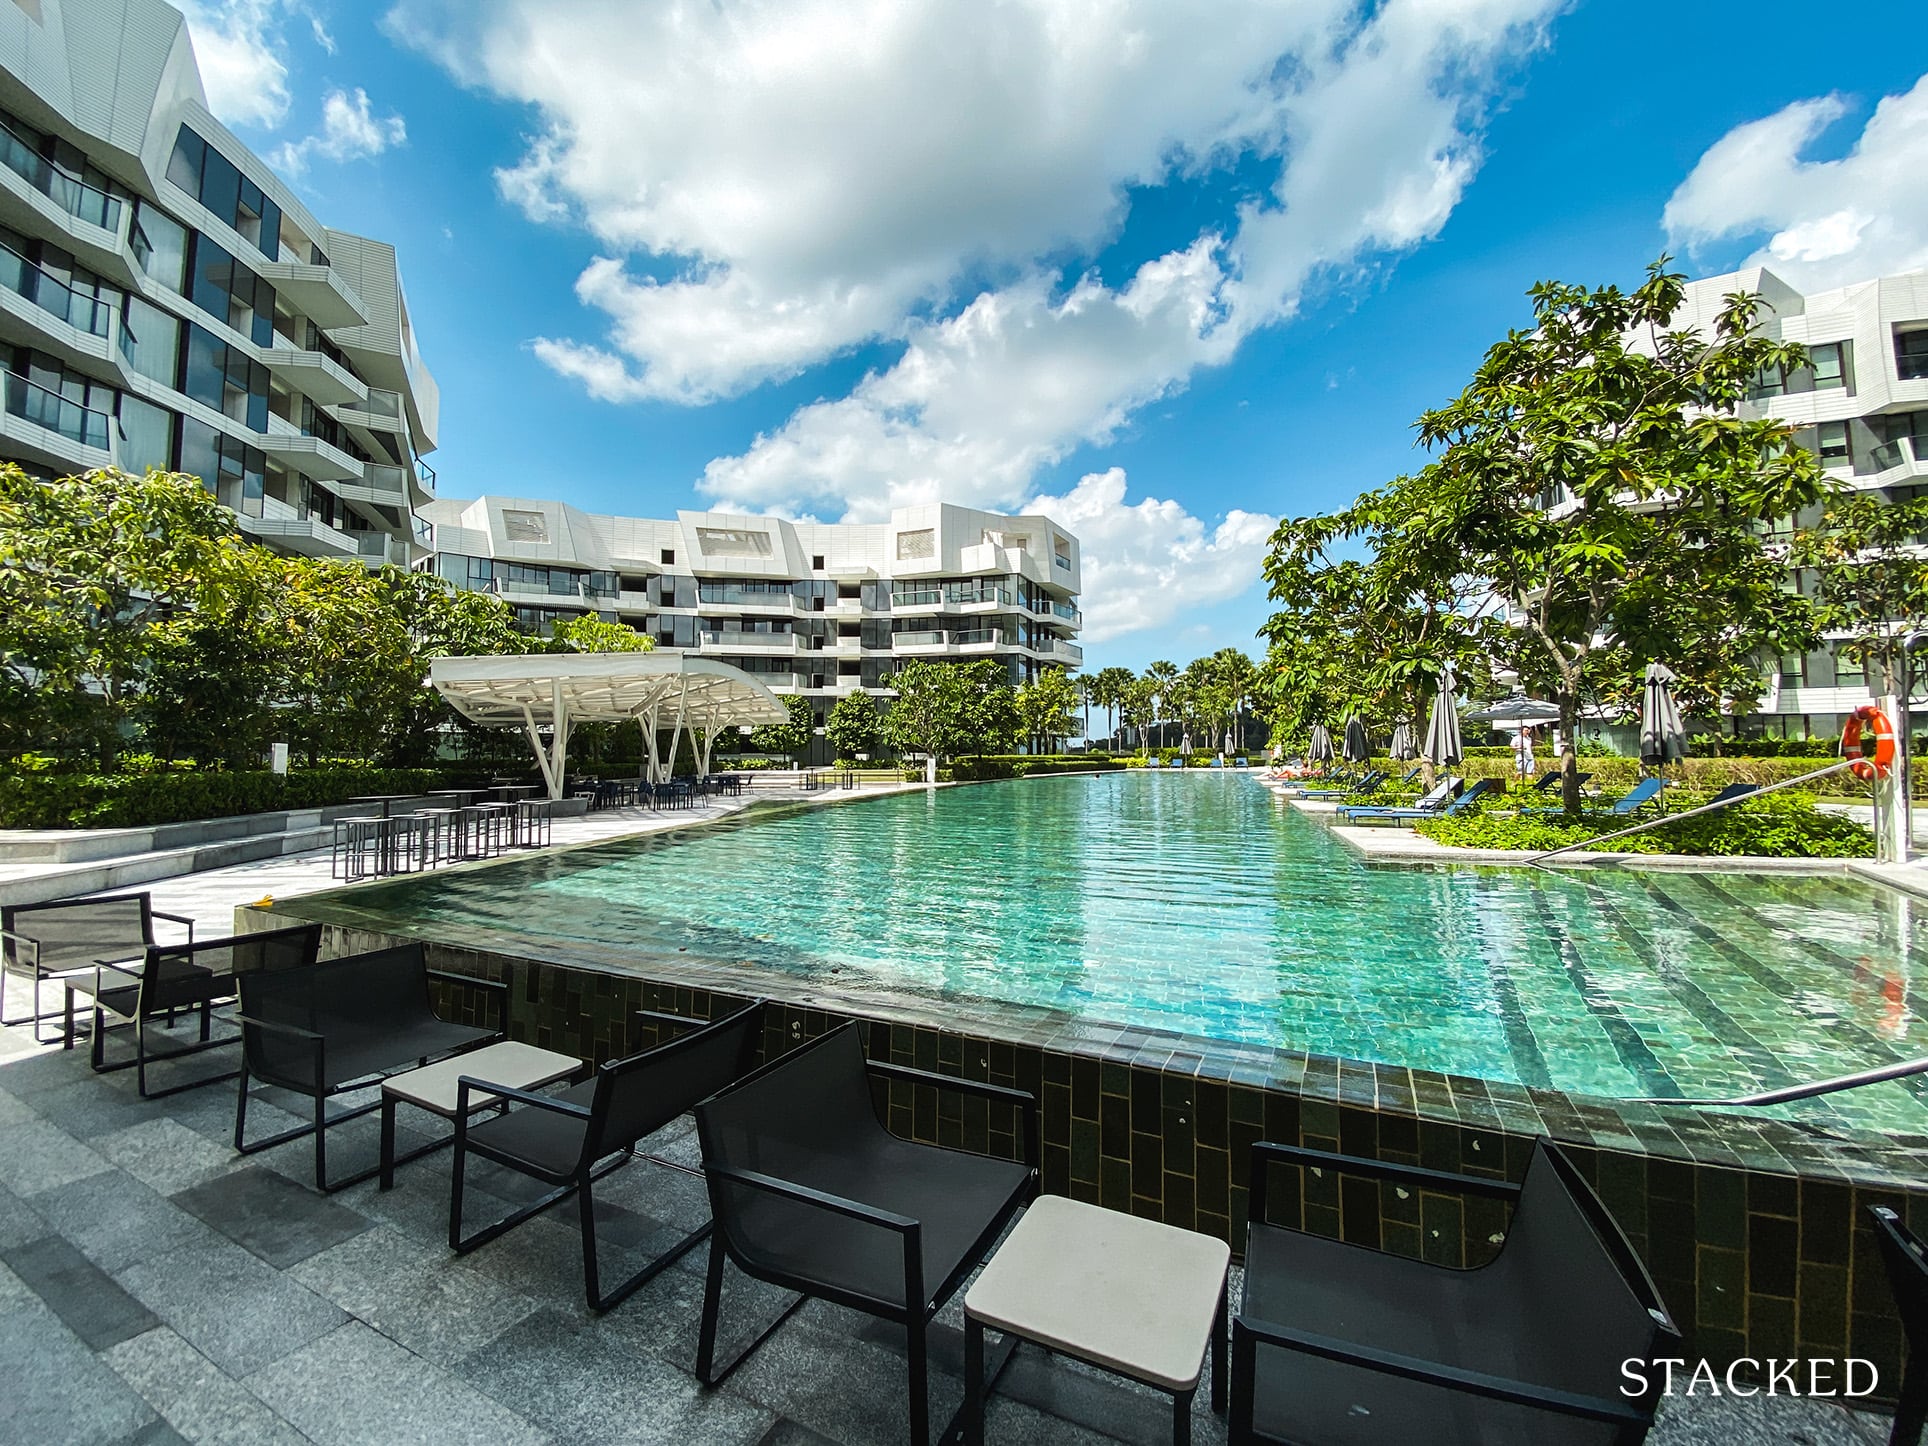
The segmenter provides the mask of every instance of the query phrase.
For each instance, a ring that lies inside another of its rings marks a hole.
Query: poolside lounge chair
[[[1654,800],[1667,785],[1667,779],[1653,777],[1641,781],[1623,797],[1615,801],[1605,812],[1609,817],[1618,818],[1627,817]],[[1535,815],[1546,815],[1558,813],[1560,809],[1536,809],[1522,812]]]
[[[1741,782],[1731,784],[1724,787],[1698,807],[1707,807],[1732,802],[1758,791],[1759,785]]]
[[[0,1003],[0,1024],[33,1023],[36,1042],[45,1043],[58,1036],[42,1035],[41,1022],[62,1016],[59,1006],[41,1009],[41,984],[68,976],[91,975],[98,963],[140,960],[148,946],[155,944],[154,921],[158,919],[185,926],[189,942],[193,937],[193,921],[153,909],[149,892],[84,899],[71,899],[0,906],[0,994],[8,974],[31,980],[31,1007],[26,1014],[8,1019]]]
[[[1327,800],[1347,797],[1354,793],[1369,795],[1376,792],[1385,782],[1387,775],[1378,770],[1370,770],[1352,786],[1327,789],[1305,789],[1298,792],[1298,797],[1307,800]]]
[[[1870,1212],[1908,1348],[1907,1364],[1899,1386],[1899,1400],[1888,1446],[1918,1446],[1928,1421],[1928,1247],[1903,1224],[1893,1209],[1883,1206],[1872,1206]]]
[[[238,976],[243,1052],[236,1109],[234,1144],[238,1153],[251,1154],[313,1134],[316,1189],[328,1194],[378,1173],[380,1163],[330,1183],[325,1166],[327,1128],[380,1109],[380,1099],[329,1116],[326,1101],[338,1094],[502,1038],[502,1030],[443,1021],[434,1012],[430,996],[430,978],[496,995],[505,1017],[508,984],[428,968],[421,944],[416,943],[279,970],[254,970]],[[307,1096],[313,1101],[313,1122],[250,1143],[244,1139],[250,1085],[254,1080]],[[393,1161],[402,1164],[450,1141],[444,1138]]]
[[[1489,794],[1499,792],[1499,786],[1493,779],[1477,779],[1463,793],[1435,808],[1363,808],[1352,811],[1346,821],[1354,825],[1391,823],[1400,825],[1434,818],[1453,817],[1469,809],[1478,800]]]
[[[793,1051],[695,1108],[714,1222],[696,1373],[705,1386],[718,1384],[774,1331],[801,1298],[719,1372],[714,1357],[726,1257],[751,1277],[903,1325],[908,1336],[909,1432],[911,1446],[929,1446],[927,1336],[931,1319],[989,1252],[1008,1222],[1037,1194],[1039,1145],[1036,1097],[1026,1092],[866,1060],[854,1022]],[[874,1077],[984,1097],[1021,1115],[1024,1162],[1017,1163],[899,1139],[880,1124],[870,1089]]]
[[[585,1293],[592,1310],[608,1311],[707,1237],[713,1226],[708,1221],[659,1253],[635,1273],[606,1292],[601,1288],[592,1182],[633,1159],[639,1141],[744,1075],[755,1057],[765,1001],[757,1000],[711,1022],[638,1010],[646,1021],[688,1028],[692,1031],[629,1057],[601,1064],[591,1079],[557,1095],[536,1094],[464,1075],[458,1085],[449,1221],[449,1244],[459,1255],[468,1253],[572,1195],[577,1195],[580,1212]],[[466,1159],[472,1153],[557,1188],[465,1238],[462,1233]],[[468,1124],[472,1094],[492,1095],[523,1106],[500,1117]]]
[[[180,1058],[239,1043],[238,1034],[211,1039],[212,1009],[236,998],[236,976],[249,971],[298,967],[315,961],[320,947],[321,924],[307,924],[179,945],[148,945],[141,960],[122,964],[99,963],[91,973],[67,976],[65,984],[66,1049],[74,1042],[73,1014],[76,995],[92,997],[91,1066],[98,1074],[135,1068],[139,1095],[145,1099],[155,1099],[237,1077],[235,1069],[150,1091],[146,1080],[149,1064]],[[199,1013],[199,1041],[150,1051],[149,1027],[181,1010]],[[134,1057],[109,1063],[106,1058],[107,1035],[125,1031],[133,1033]],[[108,1025],[109,1013],[128,1022]]]
[[[1531,786],[1530,792],[1543,795],[1555,793],[1559,790],[1564,775],[1562,770],[1556,769],[1547,772]],[[1576,775],[1577,786],[1584,787],[1593,777],[1592,772],[1583,772]]]
[[[1440,780],[1410,808],[1425,813],[1432,813],[1445,806],[1456,797],[1461,787],[1460,780],[1450,775]],[[1398,805],[1376,805],[1365,804],[1341,806],[1336,812],[1342,822],[1349,822],[1356,814],[1381,812]]]
[[[1241,1307],[1232,1327],[1232,1395],[1228,1432],[1231,1443],[1425,1442],[1432,1446],[1630,1446],[1644,1439],[1660,1401],[1660,1371],[1644,1371],[1645,1389],[1627,1396],[1623,1363],[1679,1354],[1680,1337],[1642,1264],[1612,1217],[1563,1151],[1542,1138],[1520,1184],[1262,1142],[1253,1146],[1245,1277]],[[1270,1223],[1267,1218],[1268,1175],[1281,1166],[1359,1177],[1410,1190],[1496,1198],[1513,1204],[1504,1242],[1491,1262],[1470,1270],[1450,1268]]]

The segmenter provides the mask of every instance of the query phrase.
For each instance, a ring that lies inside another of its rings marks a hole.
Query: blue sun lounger
[[[1300,799],[1324,801],[1334,799],[1342,799],[1354,793],[1373,794],[1383,785],[1386,775],[1378,770],[1371,770],[1352,787],[1320,788],[1299,791],[1297,795]]]
[[[1360,809],[1351,811],[1347,822],[1355,825],[1389,823],[1403,824],[1437,818],[1456,816],[1471,807],[1474,802],[1489,793],[1497,791],[1497,786],[1492,779],[1479,779],[1456,798],[1436,808],[1400,808]]]
[[[1432,815],[1452,801],[1463,784],[1456,777],[1448,776],[1440,781],[1413,805],[1347,805],[1339,807],[1337,814],[1341,822],[1350,822],[1353,816],[1399,810],[1417,811],[1425,815]]]
[[[1605,811],[1608,817],[1626,818],[1645,805],[1655,800],[1667,784],[1667,780],[1660,778],[1649,778],[1642,781]],[[1541,816],[1561,813],[1560,808],[1523,811],[1524,815]]]

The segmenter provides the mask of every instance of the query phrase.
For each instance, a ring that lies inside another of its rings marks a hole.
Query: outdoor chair
[[[1450,775],[1438,782],[1412,805],[1404,808],[1398,805],[1346,805],[1339,808],[1336,813],[1342,822],[1350,822],[1363,815],[1373,815],[1391,812],[1408,812],[1429,816],[1448,806],[1457,798],[1463,785],[1458,778]]]
[[[41,1023],[61,1016],[60,1007],[41,1009],[41,984],[92,972],[99,963],[142,959],[148,946],[155,943],[154,920],[163,920],[184,926],[190,943],[193,937],[193,920],[153,909],[149,892],[0,906],[0,1024],[32,1023],[36,1042],[47,1043],[57,1036],[42,1035]],[[28,1013],[11,1019],[4,1015],[4,985],[7,974],[31,981],[31,1004]]]
[[[1436,808],[1364,808],[1353,811],[1347,820],[1354,824],[1403,824],[1435,818],[1455,817],[1472,809],[1474,804],[1488,795],[1499,792],[1500,785],[1493,779],[1477,779],[1462,793]]]
[[[905,1326],[908,1340],[909,1441],[929,1446],[927,1336],[931,1319],[988,1253],[1007,1224],[1037,1192],[1039,1149],[1037,1099],[1023,1091],[866,1060],[853,1022],[793,1051],[695,1108],[714,1221],[696,1370],[705,1385],[715,1386],[771,1335],[805,1298],[816,1297]],[[879,1123],[871,1087],[872,1079],[904,1081],[964,1093],[1021,1110],[1023,1164],[898,1139]],[[719,1372],[714,1361],[725,1257],[753,1278],[803,1294]]]
[[[1347,797],[1354,793],[1369,795],[1376,793],[1386,780],[1386,774],[1377,770],[1370,770],[1353,786],[1328,789],[1301,789],[1298,795],[1303,800],[1327,800]]]
[[[183,1058],[240,1042],[237,1034],[212,1039],[213,1007],[234,1001],[237,976],[250,971],[292,968],[314,963],[319,950],[321,925],[308,924],[180,945],[148,945],[140,962],[96,965],[92,973],[67,976],[65,994],[66,1035],[63,1047],[71,1050],[74,1039],[73,1017],[76,994],[92,997],[91,1068],[98,1074],[135,1068],[138,1092],[143,1099],[156,1099],[236,1077],[235,1069],[150,1091],[147,1082],[148,1064]],[[150,1052],[148,1034],[155,1022],[169,1022],[182,1010],[199,1013],[199,1041]],[[134,1046],[133,1058],[109,1062],[106,1057],[107,1035],[131,1030]],[[125,1023],[108,1025],[106,1015],[118,1015]]]
[[[1635,787],[1605,810],[1606,815],[1613,818],[1625,818],[1656,799],[1667,784],[1667,780],[1660,778],[1648,778],[1638,783]],[[1543,809],[1529,811],[1540,815],[1559,813],[1560,809]]]
[[[1526,791],[1544,796],[1558,793],[1564,776],[1562,770],[1556,769],[1547,772]],[[1581,772],[1576,775],[1577,786],[1584,788],[1594,775],[1590,772]]]
[[[592,1183],[635,1158],[637,1143],[747,1073],[758,1047],[764,1001],[758,1000],[712,1022],[638,1010],[642,1019],[693,1031],[621,1060],[603,1063],[591,1079],[555,1096],[509,1088],[480,1078],[462,1076],[458,1086],[449,1224],[450,1248],[466,1255],[575,1193],[579,1203],[586,1298],[593,1311],[608,1311],[712,1233],[710,1221],[688,1234],[608,1291],[601,1289]],[[471,1234],[462,1235],[466,1159],[471,1153],[556,1187],[537,1200]],[[469,1124],[472,1092],[522,1105],[503,1116]],[[645,1157],[674,1169],[688,1168],[654,1157]]]
[[[1730,803],[1758,791],[1758,785],[1750,783],[1734,783],[1724,787],[1700,806],[1705,807]]]
[[[313,1134],[316,1188],[327,1194],[377,1174],[379,1163],[331,1184],[326,1177],[326,1138],[329,1127],[380,1109],[379,1099],[328,1115],[326,1102],[336,1095],[501,1038],[503,1030],[446,1022],[434,1014],[430,996],[431,978],[496,994],[506,1016],[507,984],[428,968],[420,943],[312,963],[297,969],[246,972],[237,976],[243,1048],[233,1142],[238,1153],[252,1154]],[[312,1100],[313,1121],[251,1143],[245,1140],[246,1110],[254,1081],[288,1090]],[[395,1161],[401,1164],[449,1142],[438,1140]]]
[[[1901,1222],[1895,1211],[1885,1206],[1872,1206],[1870,1212],[1907,1345],[1907,1363],[1899,1387],[1899,1401],[1888,1441],[1889,1446],[1919,1446],[1928,1420],[1928,1247]]]
[[[1649,1370],[1643,1391],[1625,1396],[1622,1364],[1680,1354],[1680,1335],[1626,1237],[1565,1153],[1542,1138],[1520,1184],[1263,1142],[1253,1145],[1244,1295],[1232,1328],[1232,1393],[1228,1436],[1234,1446],[1409,1441],[1445,1446],[1631,1446],[1644,1438],[1660,1402],[1660,1374]],[[1407,1191],[1487,1197],[1512,1203],[1511,1219],[1497,1255],[1476,1269],[1446,1267],[1268,1222],[1268,1171],[1280,1165],[1375,1180]]]

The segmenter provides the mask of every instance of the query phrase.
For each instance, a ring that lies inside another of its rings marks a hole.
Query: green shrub
[[[1874,838],[1866,828],[1845,816],[1819,811],[1811,795],[1789,792],[1770,796],[1600,845],[1603,851],[1790,858],[1866,858],[1874,855]],[[1451,847],[1544,851],[1582,842],[1631,826],[1628,819],[1593,812],[1572,820],[1558,814],[1523,816],[1495,810],[1418,823],[1417,832]]]
[[[338,805],[362,795],[418,793],[474,778],[476,770],[329,768],[288,773],[180,771],[106,775],[38,772],[0,775],[0,828],[44,829],[140,827],[195,820]]]

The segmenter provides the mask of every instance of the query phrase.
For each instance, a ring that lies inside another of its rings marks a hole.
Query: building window
[[[262,452],[189,416],[181,421],[180,470],[198,477],[223,503],[246,515],[261,515],[260,499],[265,491],[266,459]]]
[[[268,369],[197,325],[189,324],[181,386],[182,393],[255,431],[266,432],[268,409]]]
[[[1802,654],[1783,654],[1780,661],[1779,674],[1780,687],[1784,689],[1804,687],[1806,675],[1806,656]]]
[[[264,348],[272,344],[275,297],[271,286],[205,236],[196,236],[193,254],[190,299],[201,309]]]
[[[728,529],[699,527],[696,532],[700,550],[711,556],[744,556],[767,557],[772,555],[772,544],[768,533],[747,529]]]
[[[546,543],[550,541],[546,517],[540,512],[505,509],[502,514],[506,541],[525,543]]]
[[[140,203],[130,230],[130,243],[137,262],[148,276],[177,294],[185,294],[186,263],[189,232],[179,222],[148,204]]]
[[[1835,654],[1835,682],[1837,687],[1848,688],[1864,688],[1866,684],[1865,662],[1861,657],[1842,651]]]
[[[913,531],[900,532],[897,536],[896,556],[898,560],[911,560],[934,558],[934,529],[922,529]]]
[[[1841,389],[1847,385],[1844,346],[1841,342],[1816,345],[1808,350],[1815,390]]]
[[[279,258],[281,215],[278,205],[223,155],[186,126],[181,127],[166,171],[167,178],[198,201],[271,261]]]
[[[120,438],[117,460],[119,467],[138,476],[149,469],[169,470],[172,460],[172,445],[175,419],[172,413],[131,394],[122,394],[119,400],[118,423]]]
[[[824,571],[826,564],[824,555],[812,555],[812,570],[817,571]]]
[[[1783,395],[1787,389],[1785,372],[1779,364],[1771,364],[1762,368],[1748,391],[1749,399],[1755,400],[1769,398]]]
[[[1063,538],[1054,536],[1052,540],[1054,564],[1059,568],[1068,570],[1072,567],[1069,542]]]
[[[1895,334],[1895,352],[1898,377],[1903,380],[1928,378],[1928,327],[1910,330],[1897,330]]]
[[[1846,465],[1852,461],[1852,452],[1849,428],[1845,421],[1819,423],[1817,455],[1824,464]]]
[[[666,566],[674,565],[676,559],[676,555],[674,549],[662,549],[660,552],[660,564]]]

